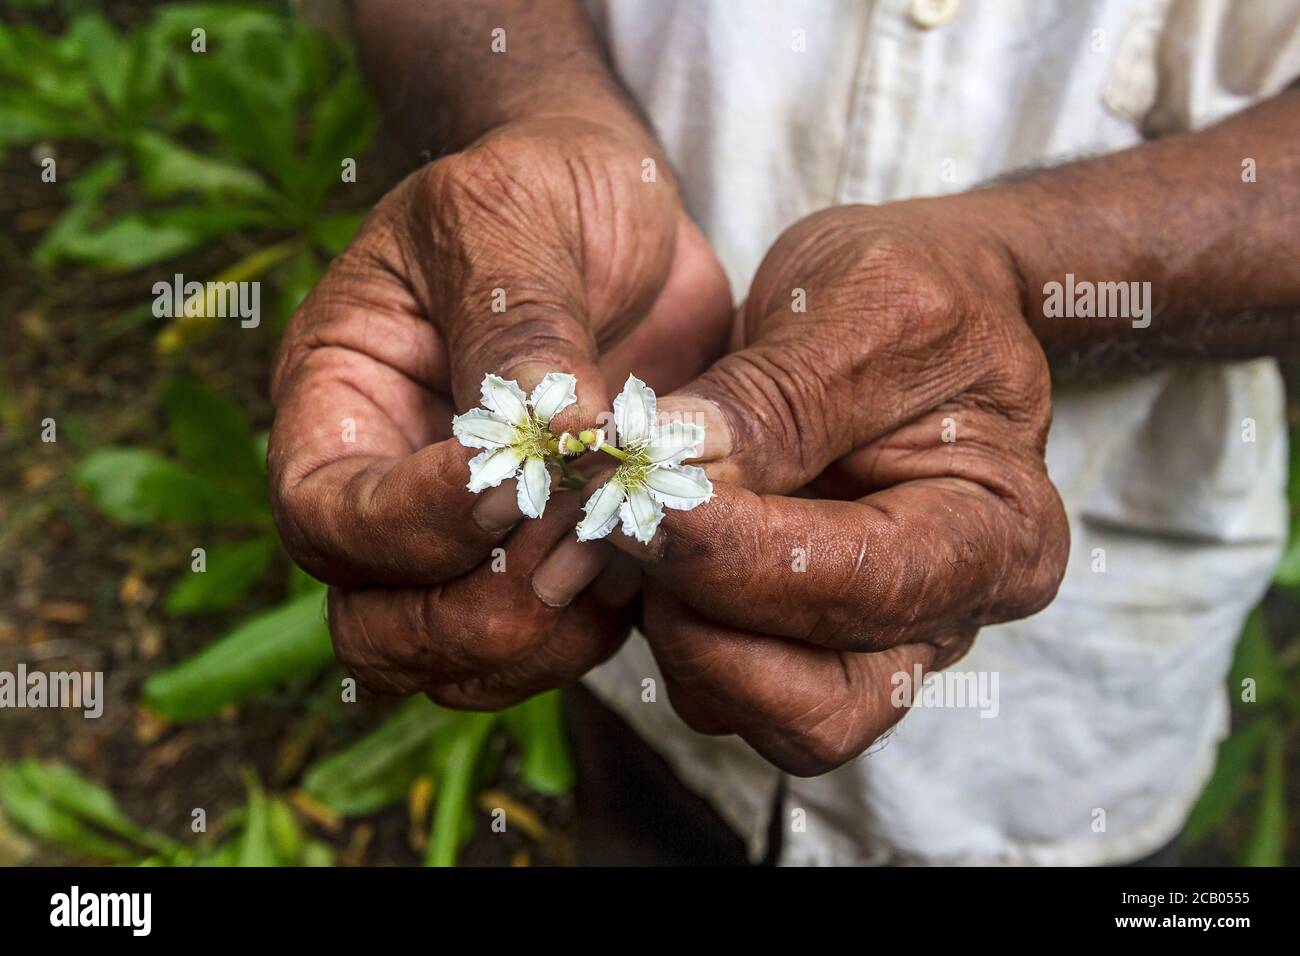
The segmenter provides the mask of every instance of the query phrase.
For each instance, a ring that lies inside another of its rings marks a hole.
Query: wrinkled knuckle
[[[1062,503],[1054,487],[1048,486],[1041,524],[1043,529],[1042,537],[1044,544],[1037,571],[1034,606],[1030,613],[1034,613],[1046,607],[1055,599],[1067,569],[1070,547],[1070,533],[1068,520]]]
[[[858,758],[871,743],[863,739],[849,714],[824,721],[814,728],[799,736],[797,751],[790,757],[791,765],[787,770],[799,776],[816,776],[830,772]],[[856,711],[856,707],[845,707],[848,712]]]
[[[384,695],[408,695],[419,689],[419,682],[410,666],[387,653],[388,649],[382,641],[376,641],[367,629],[363,613],[354,607],[347,591],[331,588],[328,600],[328,625],[335,657],[363,688],[373,693]]]
[[[271,484],[271,503],[272,517],[281,541],[292,560],[301,568],[319,580],[331,583],[328,563],[318,543],[320,514],[314,498],[303,490],[301,484],[288,482],[281,474]]]
[[[837,436],[832,434],[835,417],[831,412],[835,399],[826,380],[825,362],[816,352],[815,344],[802,345],[788,344],[777,350],[757,346],[722,359],[705,377],[718,394],[711,394],[726,413],[736,447],[769,460],[775,455],[794,463],[799,479],[806,480],[822,468],[837,446]]]
[[[511,610],[490,610],[483,612],[469,627],[468,646],[477,667],[488,673],[509,668],[523,658],[539,649],[545,635],[545,629],[528,615]]]

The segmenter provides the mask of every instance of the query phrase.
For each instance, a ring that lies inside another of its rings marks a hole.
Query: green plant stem
[[[476,770],[498,717],[495,713],[470,713],[465,715],[465,721],[451,747],[436,786],[436,805],[429,844],[424,865],[432,867],[449,867],[455,865],[462,821],[468,809]]]

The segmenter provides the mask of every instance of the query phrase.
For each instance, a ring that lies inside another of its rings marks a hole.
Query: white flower
[[[626,457],[609,481],[600,487],[584,506],[586,515],[576,528],[578,540],[593,540],[609,534],[621,518],[623,533],[649,543],[662,519],[664,506],[687,511],[711,499],[714,489],[701,467],[682,464],[686,459],[699,456],[705,430],[699,425],[677,421],[660,426],[656,424],[656,398],[653,391],[631,374],[613,405],[619,447]]]
[[[486,449],[470,461],[470,480],[467,487],[476,493],[498,485],[505,479],[517,477],[518,506],[525,515],[536,519],[541,516],[549,497],[551,478],[546,466],[548,454],[555,441],[548,428],[550,420],[563,409],[576,401],[576,378],[571,374],[552,372],[547,374],[527,398],[517,383],[492,374],[485,375],[481,388],[483,408],[476,408],[453,418],[453,434],[464,446]]]

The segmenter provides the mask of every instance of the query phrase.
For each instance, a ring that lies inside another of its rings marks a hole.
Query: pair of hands
[[[892,674],[946,666],[966,652],[979,626],[1030,614],[1051,600],[1064,569],[1069,531],[1042,461],[1051,406],[1047,362],[1024,318],[1014,265],[974,204],[956,198],[826,210],[791,226],[768,253],[737,316],[719,263],[684,211],[662,159],[656,182],[642,181],[642,160],[658,153],[638,130],[585,118],[549,117],[507,124],[410,176],[385,198],[291,321],[273,377],[276,420],[268,453],[273,501],[282,536],[296,561],[331,587],[329,617],[337,654],[367,687],[390,693],[424,692],[448,707],[497,708],[577,678],[618,649],[637,611],[677,713],[701,733],[738,733],[773,763],[794,774],[822,773],[858,755],[903,714],[890,703]],[[521,522],[512,481],[476,497],[465,488],[471,452],[450,436],[451,415],[474,405],[484,373],[498,373],[529,389],[551,369],[576,374],[578,400],[551,424],[556,433],[595,427],[630,371],[661,393],[660,413],[703,423],[707,436],[701,463],[714,481],[715,500],[690,512],[670,511],[648,547],[618,532],[583,545],[572,536],[585,494],[554,494],[542,519]]]

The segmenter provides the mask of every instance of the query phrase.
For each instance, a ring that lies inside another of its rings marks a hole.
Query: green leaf
[[[232,399],[191,378],[176,378],[165,384],[162,397],[168,412],[172,438],[181,459],[203,474],[227,476],[260,497],[265,497],[265,478],[259,444],[243,409]]]
[[[110,272],[129,271],[173,258],[219,236],[248,227],[273,222],[273,216],[258,208],[219,206],[185,206],[161,210],[130,213],[114,220],[101,228],[87,228],[83,231],[61,234],[56,244],[48,234],[36,253],[37,264],[47,267],[66,260],[84,262]]]
[[[1194,846],[1220,829],[1239,803],[1244,792],[1255,756],[1273,724],[1272,720],[1264,719],[1253,723],[1233,734],[1220,743],[1214,773],[1190,814],[1183,835],[1184,843]]]
[[[305,848],[305,836],[292,810],[287,803],[278,798],[270,797],[268,801],[268,828],[275,858],[279,865],[288,866],[298,865]]]
[[[90,135],[90,126],[83,115],[48,104],[44,104],[28,95],[5,90],[0,92],[0,149],[35,143],[43,140],[86,137]]]
[[[43,763],[29,759],[17,763],[18,771],[28,784],[51,804],[107,832],[141,846],[160,852],[172,852],[179,846],[169,839],[137,825],[122,813],[112,795],[105,787],[85,777],[69,766],[55,762]]]
[[[434,867],[455,866],[457,856],[473,829],[473,785],[478,767],[498,716],[490,713],[465,712],[457,714],[455,730],[435,782],[435,808],[430,839],[424,865]]]
[[[28,780],[18,766],[0,767],[0,805],[13,823],[36,838],[71,852],[94,859],[118,863],[130,862],[140,856],[140,852],[101,833],[75,815],[52,802]]]
[[[1285,777],[1285,739],[1280,727],[1274,726],[1268,736],[1265,749],[1265,764],[1263,786],[1251,834],[1241,854],[1239,866],[1284,866],[1286,828]]]
[[[198,524],[229,523],[269,524],[269,506],[264,502],[249,498],[154,452],[142,449],[112,448],[94,452],[85,459],[77,471],[77,480],[87,489],[96,507],[112,518],[134,526],[164,523]]]
[[[281,276],[279,284],[279,293],[275,306],[274,321],[277,329],[283,329],[288,320],[319,280],[323,272],[323,267],[316,255],[310,248],[304,248],[302,252],[295,256]]]
[[[265,570],[277,547],[276,539],[267,536],[209,549],[206,559],[206,571],[199,573],[191,569],[169,593],[165,602],[166,611],[173,614],[188,614],[223,610],[231,606],[244,596]]]
[[[1280,587],[1290,590],[1300,590],[1300,515],[1292,522],[1288,546],[1275,572],[1274,583]]]
[[[292,191],[297,185],[298,164],[295,157],[297,114],[275,98],[273,86],[259,65],[238,66],[220,57],[199,56],[182,61],[179,77],[187,103],[195,119],[217,137],[226,151],[268,172],[281,187]],[[264,66],[280,63],[280,51],[269,50]]]
[[[556,795],[568,792],[574,786],[575,772],[570,758],[558,691],[549,691],[526,700],[505,712],[506,726],[522,752],[520,775],[524,783],[537,792],[548,795]]]
[[[371,139],[374,129],[374,117],[364,82],[355,70],[347,70],[316,102],[313,112],[313,126],[306,164],[306,175],[300,180],[296,194],[306,209],[314,210],[336,185],[341,184],[342,162],[346,159],[358,160]]]
[[[313,237],[322,250],[332,256],[340,254],[352,240],[367,214],[363,212],[346,212],[321,217],[314,222],[312,228]]]
[[[202,867],[231,867],[238,866],[243,845],[242,834],[225,841],[212,851],[198,859],[196,865]]]
[[[219,197],[226,196],[257,202],[273,200],[274,194],[259,174],[248,168],[195,152],[159,134],[145,131],[139,134],[133,141],[136,162],[144,189],[149,195],[159,198],[168,198],[185,193]]]
[[[182,722],[197,720],[292,678],[315,676],[334,659],[323,608],[326,587],[320,586],[251,618],[195,656],[171,668],[152,675],[144,685],[144,698],[149,707],[169,719]]]
[[[91,79],[106,103],[116,112],[124,105],[132,64],[131,51],[104,17],[97,13],[83,13],[74,18],[64,38],[76,47]]]
[[[250,771],[245,771],[244,776],[249,799],[244,827],[240,840],[237,867],[271,867],[277,865],[277,861],[272,833],[271,804],[261,785]]]
[[[378,728],[346,748],[323,759],[307,770],[302,783],[305,792],[320,803],[345,816],[363,815],[378,811],[402,799],[418,776],[426,769],[430,744],[436,734],[451,724],[454,713],[438,707],[426,698],[419,696],[406,702]]]
[[[32,255],[33,264],[47,269],[64,256],[64,250],[77,243],[99,213],[104,196],[125,174],[127,164],[123,156],[111,154],[93,165],[68,185],[67,190],[73,201],[46,232]]]
[[[110,792],[60,763],[43,763],[29,759],[0,768],[0,804],[11,821],[37,838],[79,855],[111,862],[131,862],[143,855],[137,847],[147,847],[161,853],[173,853],[179,846],[163,836],[137,826],[121,813]]]
[[[1235,705],[1245,708],[1265,707],[1280,699],[1285,694],[1285,674],[1269,635],[1267,624],[1262,608],[1256,608],[1248,617],[1238,644],[1230,674],[1229,690]],[[1242,701],[1243,682],[1247,680],[1254,680],[1255,698],[1254,703]]]
[[[323,841],[311,839],[306,842],[300,858],[301,865],[305,867],[331,867],[335,865],[335,853],[333,847]]]

